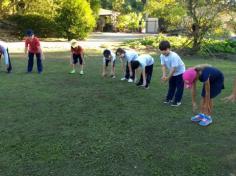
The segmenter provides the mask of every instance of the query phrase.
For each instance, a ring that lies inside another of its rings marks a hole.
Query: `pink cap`
[[[183,74],[183,79],[185,83],[185,87],[188,88],[192,88],[193,83],[196,78],[197,74],[196,70],[194,68],[190,68],[186,70]]]

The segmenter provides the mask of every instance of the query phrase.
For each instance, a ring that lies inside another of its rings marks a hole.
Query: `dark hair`
[[[125,50],[121,48],[118,48],[116,51],[116,55],[118,55],[118,53],[125,53]]]
[[[137,69],[140,65],[141,64],[137,61],[133,61],[131,64],[132,69]]]
[[[27,37],[28,36],[30,36],[34,35],[34,33],[32,29],[28,29],[26,32]]]
[[[111,55],[111,51],[107,49],[105,50],[104,50],[103,54],[105,58],[107,58]]]
[[[171,48],[171,46],[169,42],[170,41],[161,41],[159,45],[159,48],[161,51],[166,50]]]

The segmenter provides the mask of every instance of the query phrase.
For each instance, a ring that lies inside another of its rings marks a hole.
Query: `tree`
[[[148,0],[148,1],[145,6],[145,13],[152,17],[156,17],[160,19],[164,19],[168,24],[171,24],[168,26],[173,26],[176,28],[182,21],[183,16],[186,14],[186,11],[182,5],[181,7],[181,4],[175,0],[164,0],[166,1],[160,0]]]
[[[232,7],[232,3],[228,0],[197,0],[199,1],[191,0],[185,0],[181,2],[183,2],[187,10],[188,17],[190,18],[190,24],[191,34],[193,46],[192,48],[194,52],[198,51],[200,49],[202,41],[206,35],[209,31],[216,27],[217,23],[217,16],[219,16],[222,12],[226,12]]]
[[[101,1],[99,0],[88,0],[88,1],[93,12],[93,14],[95,17],[96,19],[98,16],[99,10],[101,6]]]
[[[83,0],[72,0],[74,1],[68,0],[63,0],[63,1],[58,10],[58,14],[59,14],[56,18],[56,20],[61,28],[60,31],[61,31],[63,36],[69,39],[76,38],[80,38],[82,39],[86,37],[90,31],[92,31],[95,25],[95,19],[93,15],[92,16],[92,11],[88,2]]]

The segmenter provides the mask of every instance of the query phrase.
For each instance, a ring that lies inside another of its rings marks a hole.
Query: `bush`
[[[118,16],[118,21],[116,26],[117,30],[122,32],[126,31],[133,32],[137,32],[139,29],[139,21],[143,20],[142,19],[142,16],[137,14],[133,12],[134,13],[125,14],[127,15],[122,15]]]
[[[133,48],[143,48],[144,46],[149,47],[158,48],[160,41],[164,40],[168,40],[171,44],[171,47],[174,49],[183,50],[187,49],[188,51],[192,46],[190,40],[186,37],[177,37],[171,36],[173,37],[169,37],[162,35],[157,35],[159,36],[151,37],[146,37],[142,39],[132,40],[126,42],[127,45]],[[220,40],[208,39],[204,39],[202,44],[201,47],[200,54],[208,55],[209,54],[228,53],[232,54],[236,54],[236,41],[230,40]]]
[[[163,35],[159,35],[156,37],[146,37],[142,39],[135,40],[131,40],[126,43],[134,48],[136,44],[137,48],[139,46],[149,46],[157,48],[162,40],[167,40],[171,43],[171,47],[175,49],[178,49],[184,46],[188,41],[189,40],[185,37],[180,37],[182,36],[176,37],[168,37]]]
[[[55,21],[53,20],[40,15],[29,14],[27,15],[16,15],[10,16],[9,15],[8,20],[16,24],[17,26],[18,33],[16,34],[19,35],[21,37],[23,37],[24,36],[27,29],[33,29],[33,30],[37,36],[45,38],[48,37],[59,37],[60,35],[60,33],[58,31],[58,27]]]
[[[92,16],[92,11],[87,1],[81,0],[75,0],[73,1],[69,0],[65,0],[62,5],[58,12],[59,15],[56,18],[57,23],[60,25],[60,31],[62,31],[62,36],[68,38],[68,39],[77,38],[83,39],[83,38],[87,37],[88,33],[92,31],[95,25],[95,20],[93,14]]]

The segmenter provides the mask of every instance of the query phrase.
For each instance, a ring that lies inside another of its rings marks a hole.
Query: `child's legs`
[[[128,61],[126,64],[126,69],[125,78],[128,79],[129,79],[130,75],[129,72]]]
[[[146,79],[147,85],[149,85],[151,81],[153,69],[153,65],[149,65],[151,66],[146,66],[145,69],[146,75]]]
[[[79,56],[75,54],[73,54],[73,60],[72,65],[72,69],[75,70],[76,64],[77,66]]]
[[[134,80],[135,78],[135,69],[131,66],[132,72],[133,73],[132,77],[129,77]],[[132,62],[131,60],[131,65],[132,65],[133,60]]]
[[[41,53],[37,53],[36,55],[37,61],[37,65],[38,71],[39,73],[43,71],[42,59],[41,58]]]
[[[214,100],[210,99],[209,104],[206,105],[206,98],[204,97],[203,96],[200,104],[200,109],[201,113],[205,114],[206,115],[211,116],[212,115],[213,107],[213,101]],[[204,106],[205,104],[206,106],[207,107]]]
[[[140,77],[140,79],[138,83],[139,84],[143,84],[143,76],[141,72]]]
[[[29,51],[28,56],[28,72],[32,72],[34,61],[34,53],[30,53]]]
[[[82,54],[78,55],[80,66],[81,71],[83,71],[84,66],[84,62],[82,56],[80,55]]]
[[[12,71],[12,68],[11,61],[8,49],[7,48],[7,52],[9,60],[9,64],[7,69],[8,73]]]
[[[183,94],[184,88],[184,82],[182,77],[182,73],[181,75],[175,76],[176,88],[177,89],[175,95],[175,100],[173,101],[177,102],[181,102]]]
[[[111,64],[111,73],[114,77],[115,73],[115,62],[114,60]]]
[[[175,93],[176,87],[176,83],[175,78],[176,77],[172,76],[169,81],[169,86],[167,95],[166,99],[168,100],[172,100]]]

